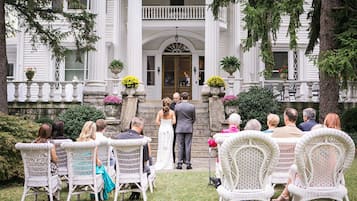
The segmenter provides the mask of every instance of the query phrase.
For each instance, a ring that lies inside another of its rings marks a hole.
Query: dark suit
[[[298,128],[303,131],[310,131],[313,126],[317,124],[318,123],[314,120],[308,120],[305,122],[303,122],[298,125]]]
[[[182,164],[183,162],[188,165],[191,165],[191,146],[192,142],[193,124],[194,123],[196,118],[195,111],[195,107],[191,104],[186,101],[182,101],[181,103],[176,104],[175,108],[176,120],[176,126],[175,130],[177,139],[176,140],[178,144],[179,151],[178,160],[178,164]]]
[[[112,139],[135,139],[142,138],[145,136],[141,135],[134,130],[129,129],[129,130],[126,131],[112,136]],[[149,153],[148,146],[146,143],[143,148],[143,164],[144,172],[148,172],[149,174],[150,170],[149,167],[147,165],[146,161],[150,160],[149,159]]]
[[[175,155],[175,150],[176,138],[176,134],[175,130],[176,128],[176,124],[174,124],[173,127],[174,133],[173,144],[172,149],[173,157],[173,161],[175,164],[175,158],[176,160]],[[170,109],[174,111],[175,109],[176,102],[172,102],[169,107],[170,107]]]

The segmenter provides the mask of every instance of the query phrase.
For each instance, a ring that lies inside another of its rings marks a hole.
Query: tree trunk
[[[338,105],[339,93],[339,80],[337,76],[331,76],[321,70],[319,74],[320,78],[320,101],[319,108],[320,114],[319,119],[322,123],[327,113],[332,112],[339,113]],[[320,57],[328,50],[332,50],[336,48],[336,44],[334,36],[335,36],[334,32],[335,24],[334,18],[332,15],[333,9],[341,4],[340,0],[331,0],[327,1],[323,0],[321,1],[320,30]]]
[[[1,93],[0,100],[0,112],[2,112],[6,114],[8,113],[7,90],[7,65],[6,46],[6,42],[5,21],[5,0],[0,0],[0,95]]]

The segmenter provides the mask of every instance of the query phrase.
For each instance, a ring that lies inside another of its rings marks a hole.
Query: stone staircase
[[[208,153],[208,149],[207,140],[211,134],[209,123],[208,103],[203,103],[200,101],[190,101],[190,103],[194,104],[196,108],[196,121],[194,124],[193,138],[191,154],[191,160],[194,168],[197,167],[207,167],[209,158]],[[156,156],[158,139],[158,132],[159,126],[156,125],[155,120],[157,113],[161,108],[161,101],[147,101],[139,104],[137,114],[141,117],[145,119],[145,123],[144,132],[145,135],[152,138],[151,146],[152,148],[152,154],[155,160]],[[177,150],[176,155],[177,157]]]

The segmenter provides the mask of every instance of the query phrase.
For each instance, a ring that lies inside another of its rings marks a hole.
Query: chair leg
[[[146,192],[145,190],[142,191],[143,197],[143,201],[147,201],[147,197]]]
[[[21,200],[21,201],[25,201],[25,198],[28,191],[27,187],[25,187],[23,193]]]
[[[73,190],[71,185],[69,185],[68,196],[67,197],[67,201],[70,201],[72,193],[73,193]]]
[[[150,192],[153,193],[153,183],[152,182],[154,181],[150,181],[149,184]]]

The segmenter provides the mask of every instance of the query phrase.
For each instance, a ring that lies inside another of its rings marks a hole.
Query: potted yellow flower
[[[126,94],[130,97],[132,97],[135,93],[135,92],[139,85],[139,80],[136,76],[130,75],[126,76],[125,76],[121,82],[123,86],[125,86],[126,89],[125,90]]]
[[[218,97],[218,96],[221,91],[221,87],[225,87],[225,83],[222,77],[218,76],[213,76],[206,80],[207,85],[210,87],[210,92],[212,96],[217,97]]]

